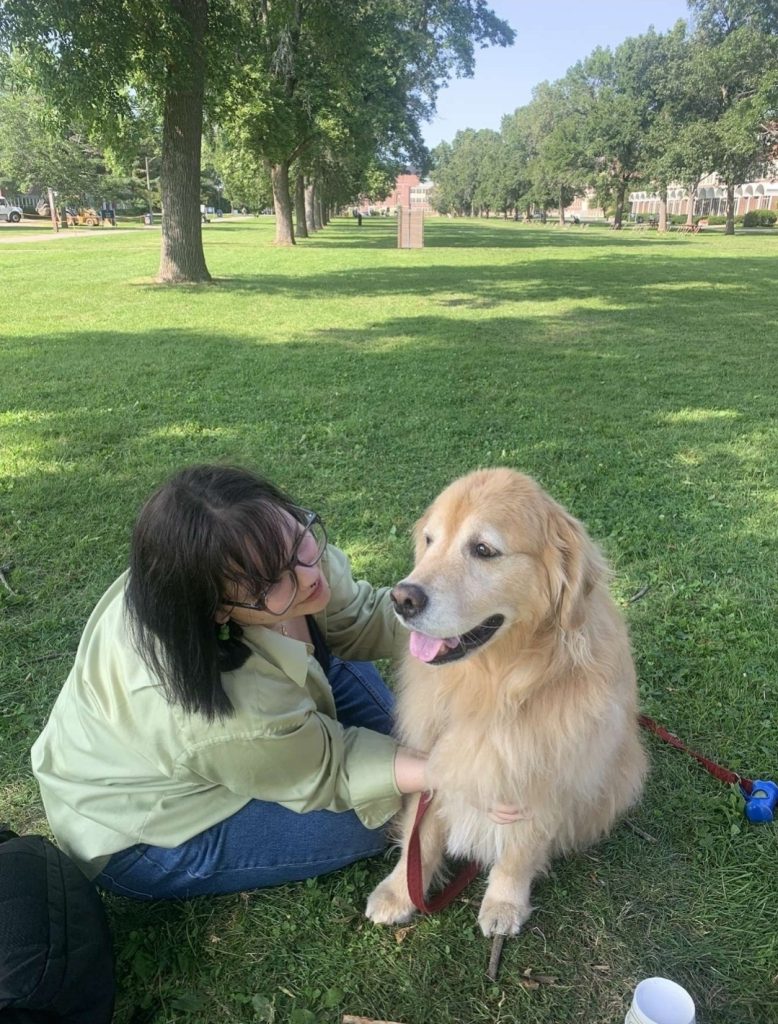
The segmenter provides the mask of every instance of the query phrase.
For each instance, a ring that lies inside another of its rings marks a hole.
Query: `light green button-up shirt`
[[[112,854],[139,843],[172,848],[231,815],[253,798],[277,802],[297,812],[353,809],[367,827],[378,828],[399,809],[400,799],[394,776],[395,740],[374,731],[338,724],[331,688],[311,646],[261,626],[244,628],[243,639],[252,652],[242,667],[221,677],[236,713],[213,722],[168,702],[158,681],[136,651],[129,637],[124,599],[125,573],[103,594],[84,631],[73,668],[32,751],[32,763],[51,827],[61,847],[93,878]],[[321,564],[331,587],[331,601],[315,618],[332,653],[347,659],[368,660],[394,655],[398,626],[389,606],[387,587],[376,591],[364,581],[354,582],[345,554],[330,545]]]

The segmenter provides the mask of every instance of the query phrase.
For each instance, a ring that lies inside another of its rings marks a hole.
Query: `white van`
[[[21,208],[12,204],[4,197],[0,196],[0,220],[5,220],[14,223],[18,223],[22,219],[23,213]]]

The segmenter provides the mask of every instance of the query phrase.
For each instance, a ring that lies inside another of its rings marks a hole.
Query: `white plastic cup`
[[[625,1018],[625,1024],[695,1024],[695,1005],[689,993],[681,986],[670,979],[655,977],[642,980],[636,988],[631,1005]]]

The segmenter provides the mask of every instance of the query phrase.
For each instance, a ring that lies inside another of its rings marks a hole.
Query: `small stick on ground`
[[[342,1019],[342,1024],[398,1024],[398,1022],[384,1021],[375,1020],[371,1018],[346,1014]]]
[[[656,843],[657,839],[641,829],[633,822],[629,819],[625,819],[624,822],[633,832],[645,840],[652,843]]]
[[[498,971],[506,935],[502,934],[498,934],[494,936],[488,968],[487,975],[492,982],[496,981]]]
[[[13,568],[13,563],[8,563],[0,566],[0,582],[12,596],[17,596],[10,586],[5,575],[10,573]]]

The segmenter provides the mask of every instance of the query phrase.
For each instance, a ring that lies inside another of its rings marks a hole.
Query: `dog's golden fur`
[[[479,917],[484,934],[514,934],[530,914],[530,884],[556,854],[582,848],[600,837],[640,795],[646,764],[638,734],[635,675],[626,627],[607,589],[606,565],[582,526],[532,480],[510,469],[477,471],[454,482],[435,501],[416,526],[416,568],[394,591],[410,585],[426,594],[425,607],[406,624],[430,637],[451,638],[465,634],[494,615],[504,616],[503,624],[483,646],[448,664],[428,664],[408,654],[402,666],[398,702],[398,735],[404,744],[429,753],[429,775],[437,795],[422,827],[423,875],[428,886],[441,866],[444,852],[475,859],[491,870]],[[396,869],[371,893],[366,914],[379,924],[407,920],[413,911],[405,881],[407,840],[417,798],[408,800],[402,819],[403,853]],[[486,813],[498,804],[520,805],[524,819],[508,825],[493,824]]]

